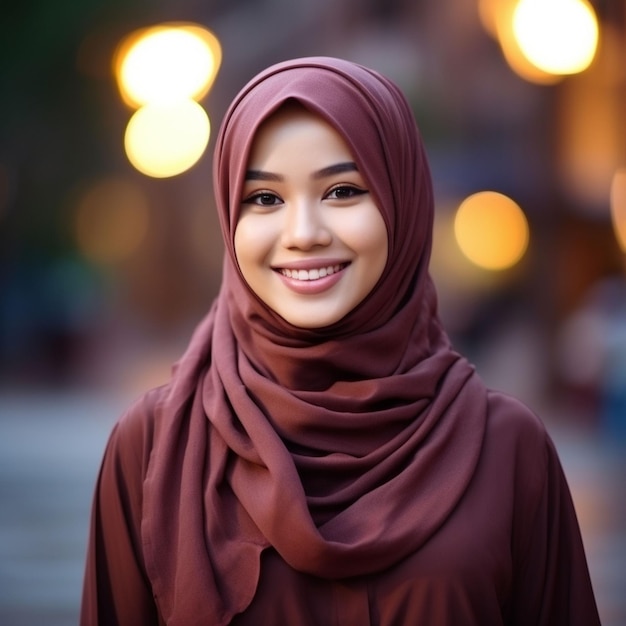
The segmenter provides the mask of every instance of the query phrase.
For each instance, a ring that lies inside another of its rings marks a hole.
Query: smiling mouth
[[[296,269],[282,268],[276,269],[279,273],[288,278],[303,281],[314,281],[336,273],[347,267],[348,263],[342,263],[323,267],[310,269]]]

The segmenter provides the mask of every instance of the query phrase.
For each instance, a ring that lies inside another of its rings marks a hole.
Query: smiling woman
[[[109,440],[96,490],[82,610],[82,626],[354,625],[521,626],[598,626],[599,622],[575,512],[557,454],[539,418],[516,400],[486,388],[470,363],[453,349],[438,317],[435,289],[429,273],[434,205],[431,180],[422,140],[406,98],[390,80],[367,68],[340,59],[310,58],[280,63],[257,75],[235,98],[220,128],[214,156],[214,187],[225,246],[223,282],[217,298],[166,385],[147,393],[119,420]]]
[[[383,219],[346,143],[329,124],[301,107],[286,106],[280,109],[260,128],[253,143],[242,196],[242,206],[235,233],[234,245],[239,268],[248,285],[262,301],[292,325],[303,328],[320,328],[337,322],[357,306],[370,292],[381,276],[387,259],[387,230]]]

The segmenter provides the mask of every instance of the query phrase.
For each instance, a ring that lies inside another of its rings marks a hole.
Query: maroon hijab
[[[272,546],[294,569],[330,579],[373,573],[389,567],[420,547],[440,526],[462,496],[478,461],[486,420],[486,391],[468,363],[452,350],[437,317],[435,292],[428,271],[432,234],[433,208],[432,183],[421,139],[407,101],[395,85],[377,73],[347,61],[325,58],[306,58],[277,64],[255,77],[235,98],[221,126],[213,159],[216,196],[226,249],[222,290],[176,368],[163,401],[156,409],[158,434],[145,483],[142,533],[148,570],[158,603],[168,625],[225,624],[250,603],[258,584],[261,551]],[[285,322],[254,295],[238,271],[233,242],[248,155],[258,125],[287,101],[295,101],[328,121],[345,138],[385,220],[388,232],[388,262],[379,282],[364,301],[340,321],[324,329],[300,329]]]

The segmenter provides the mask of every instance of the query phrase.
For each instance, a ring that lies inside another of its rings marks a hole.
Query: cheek
[[[381,228],[376,231],[370,233],[370,252],[372,260],[373,270],[375,267],[375,274],[377,274],[376,281],[381,277],[387,265],[388,257],[388,243],[387,232],[381,219]]]
[[[237,225],[234,238],[234,248],[237,261],[243,273],[256,263],[260,262],[268,252],[271,245],[269,235],[261,220],[256,220],[248,216],[242,216]]]
[[[385,223],[381,215],[377,211],[376,216],[375,223],[371,223],[364,236],[374,250],[384,257],[385,261],[386,261],[388,253],[388,235]]]
[[[251,233],[245,220],[240,220],[235,230],[234,245],[236,260],[240,270],[246,281],[249,282],[250,276],[250,272],[253,266],[256,246],[254,241],[251,237]]]
[[[363,228],[362,236],[363,244],[363,255],[367,257],[372,283],[376,284],[383,273],[387,264],[388,256],[388,235],[386,225],[378,209],[370,217],[367,221],[367,227]]]
[[[347,220],[338,228],[343,234],[343,241],[360,255],[365,256],[377,265],[382,265],[380,273],[386,264],[388,253],[388,238],[386,225],[378,209],[373,208],[357,215]]]

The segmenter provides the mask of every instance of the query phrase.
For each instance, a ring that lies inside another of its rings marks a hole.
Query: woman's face
[[[376,284],[384,269],[388,254],[387,231],[384,221],[346,144],[334,128],[317,116],[299,107],[285,107],[264,122],[255,136],[249,160],[234,241],[237,260],[244,279],[257,296],[290,324],[303,328],[321,328],[339,321],[362,301]]]

